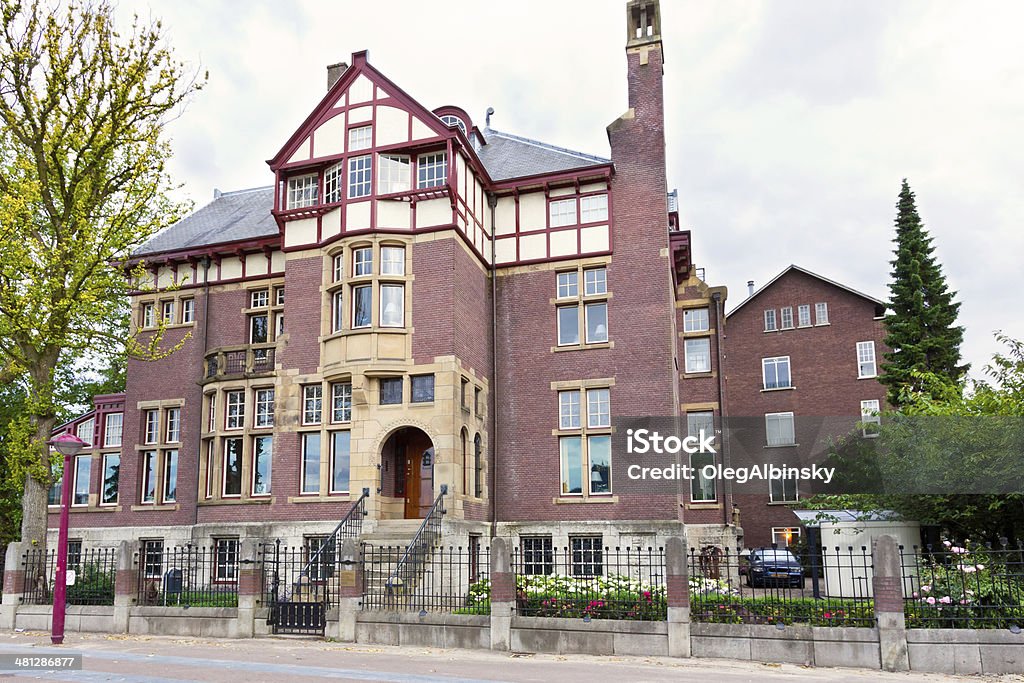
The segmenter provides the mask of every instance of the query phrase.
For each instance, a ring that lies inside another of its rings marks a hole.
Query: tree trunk
[[[26,474],[22,504],[23,515],[22,519],[21,538],[23,542],[32,543],[34,547],[46,548],[47,510],[48,487],[30,474]]]

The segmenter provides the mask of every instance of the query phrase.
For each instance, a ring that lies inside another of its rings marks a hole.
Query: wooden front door
[[[429,511],[432,502],[433,492],[432,480],[433,466],[433,451],[429,438],[421,432],[413,431],[406,440],[405,449],[405,511],[404,515],[406,519],[423,519]],[[426,453],[428,458],[423,458]]]

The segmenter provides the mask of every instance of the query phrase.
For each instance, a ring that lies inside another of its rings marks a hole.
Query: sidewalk
[[[0,653],[35,654],[53,653],[85,655],[83,671],[46,672],[42,671],[0,672],[0,677],[65,681],[145,683],[288,681],[395,681],[415,683],[438,681],[457,683],[492,681],[527,681],[569,683],[593,683],[597,681],[683,681],[729,683],[744,681],[769,681],[809,683],[819,681],[891,681],[940,683],[944,681],[1011,681],[1012,677],[959,677],[934,674],[890,673],[867,670],[815,668],[697,658],[685,660],[659,657],[611,657],[505,654],[486,651],[367,646],[294,638],[271,638],[232,640],[96,634],[69,634],[63,647],[52,647],[47,633],[32,632],[0,635]]]

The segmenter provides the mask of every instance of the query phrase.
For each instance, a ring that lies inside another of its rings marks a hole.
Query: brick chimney
[[[329,91],[337,82],[342,76],[349,66],[344,62],[340,62],[327,67],[327,90]]]

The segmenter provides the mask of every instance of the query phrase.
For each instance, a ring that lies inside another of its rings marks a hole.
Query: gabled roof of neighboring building
[[[493,181],[497,181],[609,164],[612,160],[551,145],[535,140],[487,128],[483,133],[487,143],[475,151]]]
[[[138,249],[133,255],[138,256],[191,249],[209,245],[262,238],[277,235],[278,227],[271,213],[273,206],[273,186],[222,193],[211,202],[156,235]]]
[[[749,302],[753,300],[770,287],[783,276],[792,271],[797,271],[831,285],[846,291],[854,295],[862,298],[884,308],[886,307],[886,303],[876,298],[818,274],[796,265],[793,263],[741,302],[725,316],[728,318],[733,315]]]

